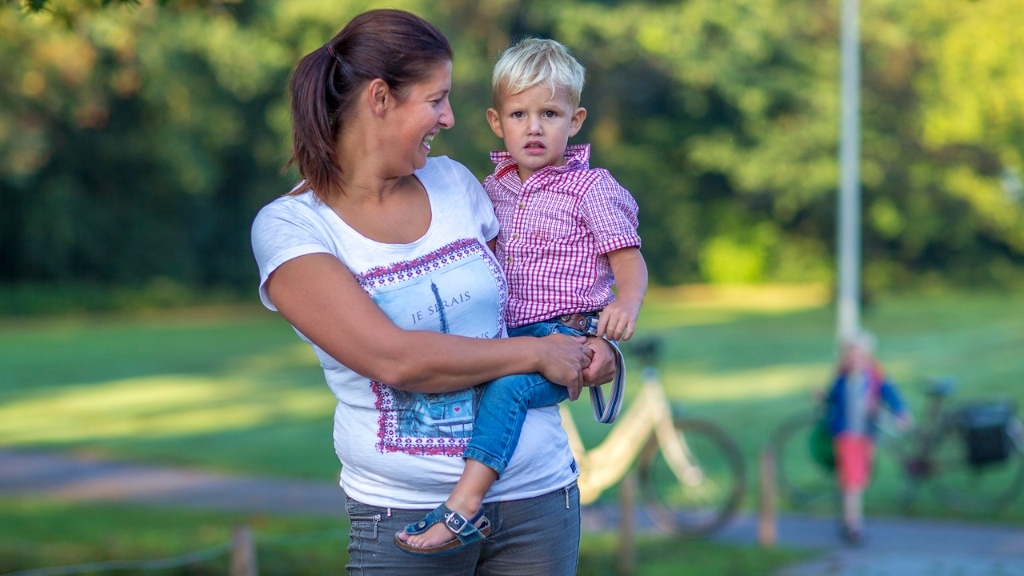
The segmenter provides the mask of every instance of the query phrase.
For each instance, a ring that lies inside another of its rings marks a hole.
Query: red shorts
[[[833,439],[833,443],[836,460],[836,468],[839,485],[841,490],[861,490],[865,489],[870,478],[873,459],[873,442],[871,438],[862,434],[841,433]]]

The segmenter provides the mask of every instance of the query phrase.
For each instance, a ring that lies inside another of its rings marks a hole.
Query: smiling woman
[[[266,307],[280,312],[315,350],[335,398],[334,447],[343,466],[340,479],[352,523],[349,571],[365,574],[423,573],[470,574],[574,574],[579,550],[580,516],[575,464],[555,405],[529,410],[515,454],[479,509],[437,512],[461,474],[464,454],[478,413],[481,384],[509,374],[536,373],[577,393],[582,385],[610,382],[615,364],[607,343],[559,334],[544,337],[507,338],[505,319],[508,284],[488,244],[496,238],[498,225],[487,194],[468,168],[445,157],[428,157],[432,138],[455,124],[450,104],[452,50],[446,38],[433,25],[405,11],[373,10],[355,18],[327,44],[299,61],[291,83],[293,135],[292,161],[304,179],[289,193],[263,208],[253,224],[252,243],[261,274],[260,295]],[[451,554],[426,558],[406,554],[395,543],[393,535],[429,513],[450,529]],[[500,519],[500,530],[491,533],[491,521]]]

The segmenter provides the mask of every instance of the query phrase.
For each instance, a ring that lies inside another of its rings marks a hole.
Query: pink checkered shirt
[[[619,249],[639,246],[637,204],[627,190],[620,186],[606,169],[589,169],[590,146],[585,144],[566,147],[566,166],[542,168],[521,183],[517,164],[506,151],[491,152],[491,158],[497,165],[493,174],[487,177],[483,184],[493,204],[500,225],[497,239],[496,256],[503,265],[509,284],[509,295],[506,318],[509,327],[516,327],[566,314],[599,310],[615,299],[611,288],[615,280],[606,253]]]

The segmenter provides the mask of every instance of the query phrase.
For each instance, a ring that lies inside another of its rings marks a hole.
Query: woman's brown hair
[[[335,160],[335,141],[351,105],[366,82],[379,78],[385,81],[392,92],[400,99],[409,85],[427,79],[437,64],[453,60],[453,51],[448,40],[436,27],[416,15],[401,10],[382,9],[368,11],[354,18],[328,43],[302,58],[297,65],[289,84],[293,141],[291,158],[283,169],[296,165],[304,182],[293,193],[311,190],[323,202],[334,192],[342,189],[342,173]]]

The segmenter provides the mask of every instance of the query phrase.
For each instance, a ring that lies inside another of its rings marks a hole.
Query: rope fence
[[[348,538],[348,528],[296,534],[276,535],[256,535],[249,526],[239,526],[235,530],[231,540],[222,544],[202,550],[168,558],[148,560],[116,560],[84,563],[64,566],[29,569],[1,574],[0,576],[62,576],[76,574],[121,570],[154,571],[180,567],[207,561],[231,554],[230,576],[258,576],[258,568],[256,562],[256,544],[262,544],[276,546],[297,546],[337,540]]]

